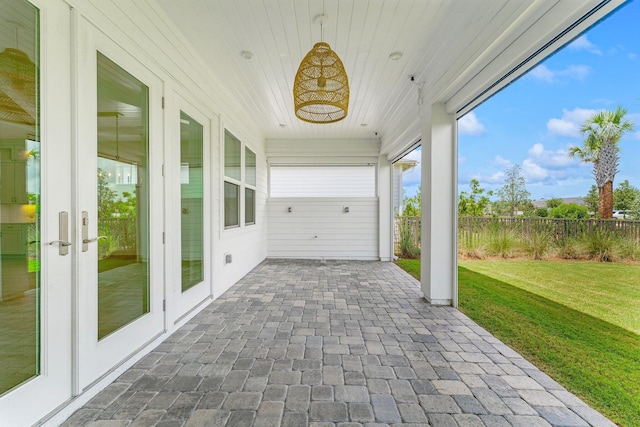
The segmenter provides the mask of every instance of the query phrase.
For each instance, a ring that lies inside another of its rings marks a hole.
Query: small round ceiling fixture
[[[399,60],[403,55],[403,53],[399,51],[394,51],[396,52],[392,52],[389,56],[390,59],[396,61],[394,60]]]
[[[247,51],[242,51],[241,54],[242,58],[246,59],[247,60],[251,60],[254,56],[253,52]]]

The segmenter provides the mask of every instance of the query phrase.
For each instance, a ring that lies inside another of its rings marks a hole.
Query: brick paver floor
[[[393,264],[380,262],[266,260],[69,418],[63,426],[237,426],[246,427],[287,426],[342,427],[399,425],[446,426],[609,426],[614,425],[454,308],[430,306],[421,297],[419,283]]]

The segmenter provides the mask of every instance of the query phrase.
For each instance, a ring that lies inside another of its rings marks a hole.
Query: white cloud
[[[504,171],[499,171],[490,175],[478,174],[472,174],[469,178],[469,182],[472,178],[478,180],[481,184],[481,186],[494,184],[504,184],[505,176],[506,176]]]
[[[561,136],[574,137],[580,137],[580,128],[586,119],[587,119],[596,112],[595,110],[587,109],[577,107],[572,110],[563,109],[563,113],[562,118],[552,118],[547,123],[547,128],[550,133]]]
[[[561,82],[569,80],[573,80],[584,81],[591,71],[590,67],[586,65],[572,65],[560,70],[553,70],[542,64],[536,67],[529,72],[528,75],[537,80],[547,83],[552,83]]]
[[[602,55],[602,51],[594,44],[590,41],[588,39],[586,35],[582,35],[576,39],[568,45],[569,48],[575,50],[585,50],[591,53],[598,55]]]
[[[634,53],[630,53],[627,55],[629,59],[633,60],[637,59],[638,55],[639,54]]]
[[[554,81],[555,73],[550,70],[550,69],[543,64],[539,65],[530,71],[528,74],[529,75],[537,80],[548,82],[550,83]]]
[[[564,168],[575,163],[575,160],[569,157],[568,150],[563,149],[555,150],[546,150],[543,144],[539,143],[535,143],[528,151],[529,157],[527,160],[531,160],[546,167],[557,168]]]
[[[420,162],[421,160],[421,147],[418,147],[404,156],[403,159],[414,160]]]
[[[566,68],[557,72],[557,75],[561,77],[567,77],[571,79],[582,81],[587,77],[591,70],[589,66],[583,65],[571,65]]]
[[[525,179],[527,183],[533,183],[546,180],[549,176],[549,171],[533,161],[532,159],[524,159],[522,166],[522,174]]]
[[[558,185],[570,176],[574,174],[575,166],[579,164],[578,161],[569,157],[567,149],[549,150],[545,149],[544,144],[537,143],[529,148],[528,153],[529,157],[522,162],[522,174],[528,184],[534,185],[538,184],[553,185]]]
[[[635,128],[639,130],[640,130],[640,113],[630,113],[625,116],[625,118],[633,123]]]
[[[493,162],[496,165],[502,167],[507,168],[512,166],[512,162],[509,160],[504,158],[499,155],[497,155]]]
[[[469,112],[460,119],[458,121],[458,132],[463,135],[479,136],[485,133],[485,127],[479,121],[476,116],[474,112]]]

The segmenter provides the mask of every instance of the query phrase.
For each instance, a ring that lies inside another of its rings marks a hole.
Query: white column
[[[391,261],[393,254],[393,238],[392,234],[393,226],[393,166],[386,156],[380,156],[378,163],[378,188],[379,210],[379,256],[381,261]]]
[[[457,305],[457,199],[457,127],[455,116],[447,113],[444,104],[433,104],[425,113],[422,131],[422,240],[421,263],[421,288],[425,299],[434,305]]]

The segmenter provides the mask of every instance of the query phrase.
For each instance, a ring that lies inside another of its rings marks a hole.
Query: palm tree
[[[615,111],[604,110],[594,114],[584,122],[581,128],[581,132],[586,135],[583,147],[573,146],[569,148],[569,154],[572,158],[576,156],[584,162],[593,162],[593,171],[598,189],[598,211],[601,218],[611,218],[613,210],[613,183],[619,162],[619,151],[618,143],[622,136],[627,132],[633,131],[633,123],[624,119],[627,110],[619,106]]]

